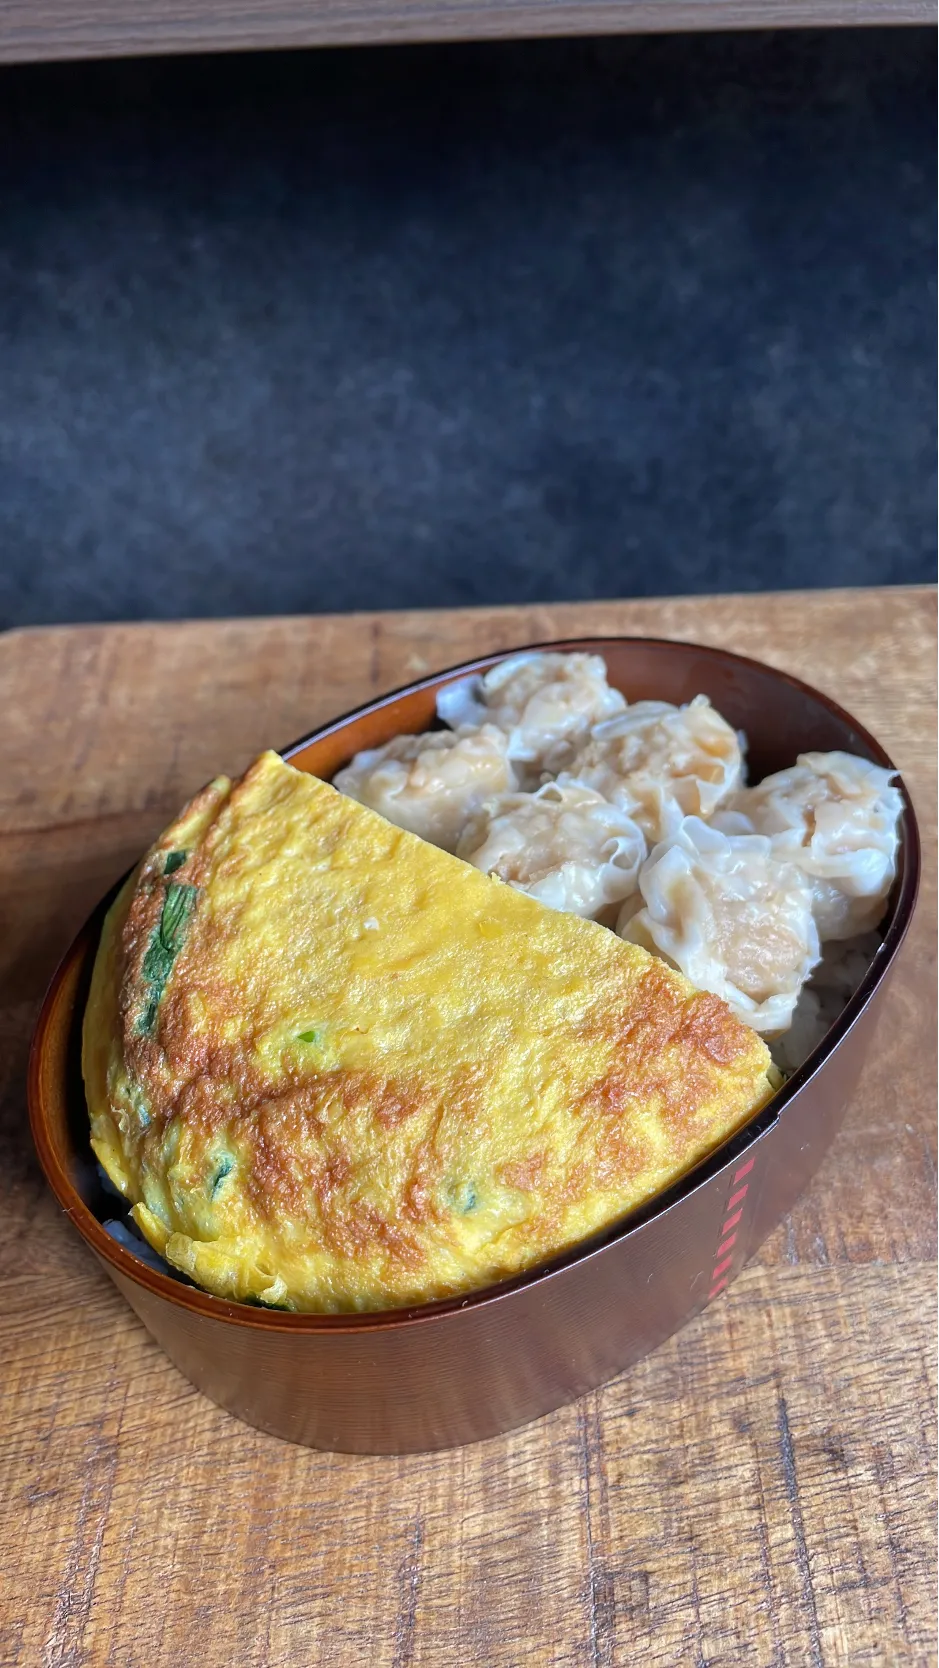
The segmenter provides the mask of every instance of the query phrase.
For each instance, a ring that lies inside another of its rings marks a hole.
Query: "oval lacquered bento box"
[[[150,1268],[108,1235],[101,1223],[111,1214],[92,1155],[80,1068],[80,1022],[107,898],[80,932],[54,976],[35,1033],[29,1068],[29,1111],[40,1161],[58,1201],[138,1316],[184,1375],[211,1399],[255,1427],[308,1446],[356,1452],[397,1453],[466,1444],[529,1422],[615,1376],[661,1343],[720,1294],[803,1189],[837,1130],[869,1052],[884,988],[912,916],[919,875],[919,844],[913,808],[905,796],[898,874],[883,925],[884,941],[864,981],[816,1052],[760,1114],[670,1191],[616,1227],[519,1278],[457,1300],[407,1310],[350,1316],[292,1315],[226,1302]],[[792,763],[801,751],[842,749],[891,766],[876,740],[825,695],[765,665],[716,649],[646,638],[567,641],[538,647],[602,654],[612,683],[632,701],[653,698],[680,704],[703,692],[733,725],[747,732],[752,779]],[[295,767],[329,778],[357,751],[433,724],[437,691],[446,683],[507,658],[503,653],[439,673],[331,723],[283,752]]]

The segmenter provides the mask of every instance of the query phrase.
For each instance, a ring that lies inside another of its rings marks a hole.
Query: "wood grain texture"
[[[0,742],[0,1247],[6,1296],[0,1315],[0,1661],[4,1668],[193,1667],[492,1665],[743,1665],[934,1664],[934,1243],[935,601],[931,592],[902,590],[313,619],[35,630],[0,638],[0,695],[7,724]],[[872,728],[904,770],[920,815],[928,864],[924,895],[886,1007],[880,1056],[811,1190],[726,1295],[652,1357],[603,1391],[522,1431],[464,1451],[396,1459],[361,1459],[296,1450],[241,1426],[193,1392],[152,1343],[56,1211],[29,1146],[22,1078],[40,988],[79,918],[192,789],[217,769],[239,770],[260,746],[284,744],[322,720],[423,672],[492,649],[555,636],[626,631],[698,639],[755,654],[822,686]]]
[[[136,0],[97,0],[82,6],[63,0],[0,0],[0,62],[368,43],[759,28],[931,23],[937,18],[935,0],[562,0],[406,0],[402,5],[386,0],[183,0],[164,0],[144,6]]]

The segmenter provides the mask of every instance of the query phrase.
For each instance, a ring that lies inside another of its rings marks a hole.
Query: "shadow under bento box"
[[[29,1066],[29,1111],[40,1161],[58,1201],[139,1317],[184,1375],[211,1399],[257,1428],[308,1446],[354,1452],[401,1453],[470,1443],[531,1421],[624,1371],[719,1296],[806,1185],[839,1127],[869,1051],[889,975],[911,919],[919,877],[919,844],[914,812],[905,791],[898,869],[882,928],[884,941],[861,985],[817,1050],[759,1115],[666,1194],[604,1233],[518,1278],[465,1297],[403,1311],[348,1315],[287,1314],[224,1301],[147,1266],[102,1227],[111,1212],[90,1147],[80,1064],[81,1021],[107,898],[80,932],[55,974],[37,1025]],[[611,682],[632,701],[654,698],[680,704],[703,692],[732,725],[747,732],[752,779],[793,763],[798,752],[840,749],[891,766],[876,740],[828,698],[780,671],[720,650],[679,642],[615,638],[564,642],[537,647],[601,654]],[[508,658],[500,654],[430,677],[322,728],[284,751],[293,766],[329,779],[355,752],[434,724],[436,694],[444,684]]]

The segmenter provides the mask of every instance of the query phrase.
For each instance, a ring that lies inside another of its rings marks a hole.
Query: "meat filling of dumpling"
[[[902,796],[892,784],[892,772],[844,752],[800,754],[796,765],[768,777],[756,787],[740,790],[717,820],[729,833],[747,828],[771,839],[776,855],[798,865],[811,880],[816,923],[822,941],[850,939],[873,928],[881,918],[896,870]]]
[[[741,739],[702,694],[682,708],[658,701],[637,702],[616,718],[594,727],[590,740],[572,762],[570,773],[621,807],[639,823],[651,845],[674,833],[683,817],[691,815],[707,818],[742,782],[743,762]]]
[[[440,718],[456,730],[475,728],[488,720],[507,733],[509,758],[527,766],[531,776],[562,769],[595,724],[624,711],[626,704],[622,695],[608,686],[605,661],[599,656],[582,653],[535,653],[512,656],[479,678],[464,679],[441,690],[436,704]]]
[[[516,776],[507,755],[505,736],[496,727],[487,724],[477,731],[462,736],[442,731],[396,737],[380,748],[359,753],[333,779],[335,788],[377,811],[392,822],[452,852],[468,819],[484,800],[517,787]]]
[[[683,821],[674,835],[656,847],[639,873],[639,887],[643,908],[628,900],[616,925],[620,935],[669,960],[697,987],[723,997],[739,1020],[770,1036],[787,1029],[804,982],[819,959],[819,940],[812,913],[811,890],[801,870],[774,857],[769,840],[755,835],[728,837],[693,817]]]
[[[637,824],[595,792],[575,784],[548,783],[533,794],[504,794],[484,805],[467,826],[456,853],[476,867],[537,898],[549,907],[595,919],[636,889],[639,868],[646,854],[645,840]]]

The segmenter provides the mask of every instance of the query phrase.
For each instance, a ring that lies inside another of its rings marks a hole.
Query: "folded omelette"
[[[199,794],[145,857],[106,917],[85,1016],[83,1062],[94,1150],[152,1247],[199,1285],[220,1296],[305,1311],[360,1311],[412,1305],[465,1293],[519,1273],[606,1227],[661,1191],[747,1120],[773,1092],[768,1049],[717,997],[698,992],[666,964],[593,922],[552,910],[392,824],[319,780],[265,752],[236,784],[220,777]]]

